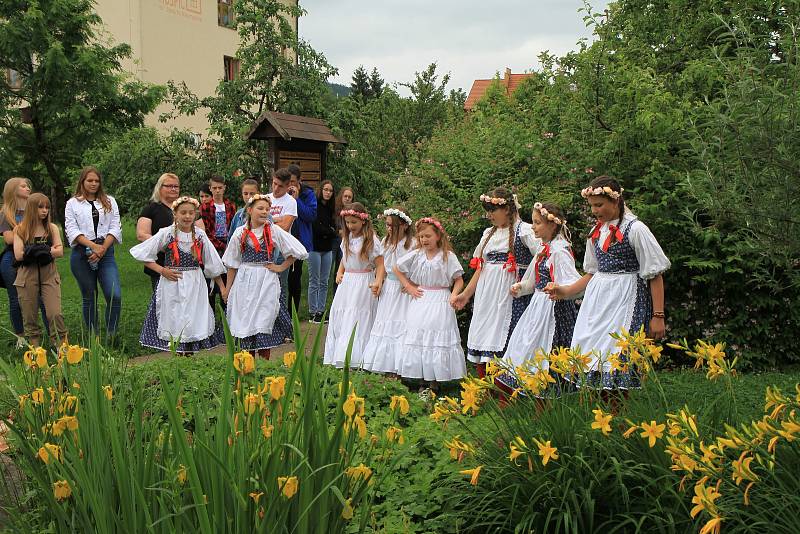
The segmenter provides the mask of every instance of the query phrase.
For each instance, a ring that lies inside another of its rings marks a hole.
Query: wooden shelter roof
[[[261,114],[253,123],[250,129],[244,136],[248,139],[262,139],[281,138],[285,140],[299,139],[342,144],[348,144],[345,139],[335,136],[325,122],[321,119],[268,111]]]

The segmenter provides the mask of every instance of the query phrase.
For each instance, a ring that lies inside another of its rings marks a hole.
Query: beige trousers
[[[67,333],[61,307],[61,280],[55,262],[45,266],[19,266],[14,284],[17,290],[23,321],[25,337],[32,346],[41,346],[42,330],[39,321],[39,298],[43,302],[49,324],[49,329],[51,348],[58,349],[62,341],[66,339]]]

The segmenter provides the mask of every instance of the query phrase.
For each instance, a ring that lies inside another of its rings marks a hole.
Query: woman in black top
[[[333,184],[330,180],[324,180],[320,185],[317,194],[317,216],[312,226],[313,236],[313,250],[309,252],[309,287],[308,296],[310,323],[321,323],[327,302],[327,292],[334,252],[335,241],[338,236],[335,219],[335,190]]]
[[[150,203],[144,207],[137,222],[136,231],[138,241],[142,242],[154,235],[162,228],[169,226],[173,223],[172,203],[180,196],[180,184],[179,179],[175,174],[165,173],[160,176],[154,188]],[[154,292],[160,276],[154,271],[145,267],[143,271],[151,277],[151,285]],[[164,262],[164,253],[159,253],[156,263],[163,266]]]

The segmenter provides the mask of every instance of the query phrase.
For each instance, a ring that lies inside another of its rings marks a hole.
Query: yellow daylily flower
[[[188,474],[187,469],[183,464],[180,464],[178,469],[176,478],[179,484],[182,486],[184,485],[188,478]]]
[[[270,395],[271,400],[277,401],[285,395],[286,377],[281,376],[279,377],[265,377],[265,389],[268,388]]]
[[[233,364],[236,371],[243,375],[248,374],[253,372],[255,368],[255,360],[252,354],[247,351],[242,351],[233,354]]]
[[[265,421],[261,426],[262,435],[266,438],[270,438],[274,430],[274,429],[273,425],[269,424],[269,426]]]
[[[62,433],[65,429],[73,432],[77,430],[79,425],[77,417],[73,416],[63,416],[58,419],[54,425],[54,435],[55,433],[55,427],[58,426]]]
[[[372,469],[366,466],[362,462],[358,466],[346,468],[345,473],[353,482],[357,482],[359,480],[369,481],[373,473]]]
[[[54,496],[56,500],[61,501],[69,498],[72,494],[72,490],[68,481],[64,480],[60,480],[53,483]]]
[[[597,408],[591,411],[595,414],[595,419],[593,423],[591,423],[591,428],[601,431],[605,435],[609,435],[611,431],[610,423],[613,418],[613,416],[604,412],[601,408]]]
[[[663,433],[666,427],[666,424],[658,424],[653,420],[648,424],[643,422],[640,426],[642,430],[641,437],[649,439],[649,444],[650,448],[654,447],[657,440],[663,437]]]
[[[72,365],[79,363],[83,358],[85,352],[88,352],[88,349],[83,348],[78,345],[69,345],[65,351],[66,357],[67,362]]]
[[[44,401],[44,389],[40,387],[33,390],[30,395],[30,398],[33,404],[42,404]]]
[[[517,464],[517,458],[522,455],[526,454],[526,451],[519,449],[516,443],[512,441],[509,445],[510,452],[509,455],[509,461],[513,462],[513,463]]]
[[[470,389],[471,390],[465,390],[461,392],[462,402],[462,413],[465,414],[471,410],[473,415],[477,414],[478,408],[478,391]]]
[[[61,447],[57,445],[49,443],[45,443],[42,447],[39,448],[37,456],[41,459],[40,460],[46,464],[50,463],[51,459],[57,461],[61,461],[62,455]]]
[[[464,455],[473,452],[472,446],[467,443],[461,441],[459,434],[450,441],[443,444],[448,448],[449,448],[451,459],[459,461],[463,458]]]
[[[386,434],[387,440],[390,442],[397,441],[401,446],[404,442],[403,430],[397,427],[392,426],[387,429]]]
[[[291,499],[295,495],[297,491],[299,486],[299,482],[297,476],[292,476],[288,477],[278,477],[278,483],[279,489],[282,493],[287,499]]]
[[[341,514],[342,518],[348,521],[352,519],[354,514],[354,510],[352,506],[352,500],[353,499],[349,498],[345,500]]]
[[[23,360],[26,366],[33,369],[38,369],[47,367],[47,354],[44,348],[40,347],[35,347],[25,352],[23,356]]]
[[[701,529],[698,534],[719,534],[722,522],[722,518],[718,517],[712,517]]]
[[[399,408],[401,414],[405,415],[409,413],[410,407],[409,403],[407,399],[404,395],[392,395],[390,405],[390,410],[394,411],[397,408]]]
[[[262,397],[255,393],[248,393],[245,397],[243,401],[243,410],[246,415],[251,415],[256,412],[259,407],[263,407],[264,402]]]
[[[731,462],[732,467],[733,469],[732,478],[735,482],[737,486],[744,480],[755,482],[759,480],[757,475],[752,471],[750,466],[753,460],[753,456],[747,456],[747,450],[740,455],[739,459]]]
[[[478,482],[480,472],[483,466],[477,466],[476,468],[464,470],[460,471],[460,473],[465,475],[470,476],[470,484],[476,486]]]
[[[104,385],[106,386],[103,386],[103,391],[108,401],[112,400],[113,396],[113,391],[112,386],[108,385]]]
[[[551,446],[551,441],[549,440],[543,443],[538,440],[535,440],[538,448],[538,453],[542,458],[542,465],[546,466],[550,459],[556,460],[560,457],[557,453],[557,448]]]
[[[363,417],[365,412],[364,398],[357,395],[355,391],[351,391],[343,405],[343,412],[349,417],[353,417],[356,413]]]
[[[295,351],[291,351],[284,354],[283,359],[283,365],[289,368],[291,368],[294,364],[296,360],[297,356],[296,352]]]
[[[258,504],[258,503],[260,499],[264,494],[263,492],[250,492],[249,495],[250,498],[253,499],[254,503]]]
[[[704,477],[698,481],[694,489],[695,495],[692,499],[692,503],[695,504],[690,513],[690,517],[694,518],[702,511],[706,511],[709,515],[716,516],[717,512],[714,501],[722,495],[713,487],[707,487],[705,484],[708,478],[709,477]]]

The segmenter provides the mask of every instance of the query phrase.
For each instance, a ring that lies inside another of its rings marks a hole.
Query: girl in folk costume
[[[269,359],[271,348],[283,344],[285,339],[292,336],[292,322],[285,304],[280,298],[280,283],[278,274],[289,268],[295,259],[307,259],[308,253],[302,244],[289,233],[270,221],[271,202],[267,195],[255,194],[247,201],[245,224],[234,231],[222,259],[227,268],[227,317],[231,335],[239,339],[241,348],[250,351],[257,351],[259,356]],[[279,249],[286,260],[277,266],[274,262]]]
[[[502,357],[510,335],[519,319],[530,301],[530,295],[514,298],[510,293],[511,286],[522,278],[541,242],[534,235],[531,225],[523,222],[519,219],[515,197],[506,188],[498,187],[488,195],[481,195],[480,199],[492,225],[485,230],[469,264],[476,271],[469,283],[456,300],[457,309],[463,308],[471,297],[476,296],[467,341],[467,358],[476,363],[479,378],[485,376],[485,364],[495,357]]]
[[[617,181],[606,176],[600,176],[580,193],[587,200],[597,221],[587,241],[583,267],[586,274],[576,282],[568,285],[551,284],[546,290],[553,298],[560,299],[572,297],[585,290],[585,295],[577,318],[571,346],[585,352],[591,351],[592,359],[587,377],[589,386],[607,389],[626,389],[639,386],[639,378],[629,371],[612,370],[609,356],[619,351],[611,334],[624,330],[635,332],[643,328],[648,336],[658,339],[665,334],[663,274],[671,265],[649,228],[626,208],[622,194],[623,190]],[[579,384],[583,383],[583,377],[575,377]]]
[[[218,345],[222,339],[221,329],[215,325],[214,313],[208,302],[208,287],[204,278],[211,278],[222,291],[224,287],[220,275],[225,271],[224,266],[206,233],[194,225],[199,210],[199,201],[184,195],[173,202],[174,224],[160,229],[156,234],[129,250],[132,256],[160,275],[156,289],[153,294],[141,332],[140,342],[143,346],[168,351],[172,342],[177,353],[188,355],[203,349],[208,349]],[[164,267],[155,263],[159,252],[165,252]]]
[[[563,211],[556,204],[536,202],[532,216],[534,234],[543,241],[535,260],[534,267],[527,272],[521,281],[511,286],[512,296],[532,294],[531,300],[512,333],[503,360],[504,366],[510,369],[521,367],[531,370],[549,370],[549,361],[533,362],[534,355],[541,351],[547,355],[555,347],[569,347],[578,311],[572,299],[553,302],[544,290],[551,282],[566,285],[576,282],[581,276],[576,269]],[[502,374],[497,377],[498,385],[513,389],[520,386],[512,374]]]
[[[336,274],[336,283],[340,286],[336,293],[331,307],[329,325],[325,344],[324,363],[338,367],[343,367],[351,334],[355,331],[350,363],[351,367],[363,367],[366,347],[372,327],[377,305],[376,297],[380,295],[385,275],[382,246],[376,235],[368,213],[362,204],[355,202],[348,205],[340,213],[345,225],[341,246],[343,257]]]
[[[407,331],[404,343],[404,353],[397,372],[403,377],[427,380],[431,389],[435,390],[437,382],[462,378],[467,372],[454,306],[456,297],[463,287],[463,269],[453,251],[447,234],[439,221],[429,216],[416,222],[417,246],[415,250],[399,259],[394,267],[394,271],[406,292],[412,297],[407,314]]]
[[[413,227],[411,218],[400,208],[395,207],[384,211],[387,233],[382,242],[384,267],[387,274],[378,303],[373,326],[364,354],[364,367],[371,371],[396,375],[400,361],[403,356],[403,345],[406,332],[406,314],[410,298],[404,291],[393,269],[396,262],[410,251],[413,245]]]

